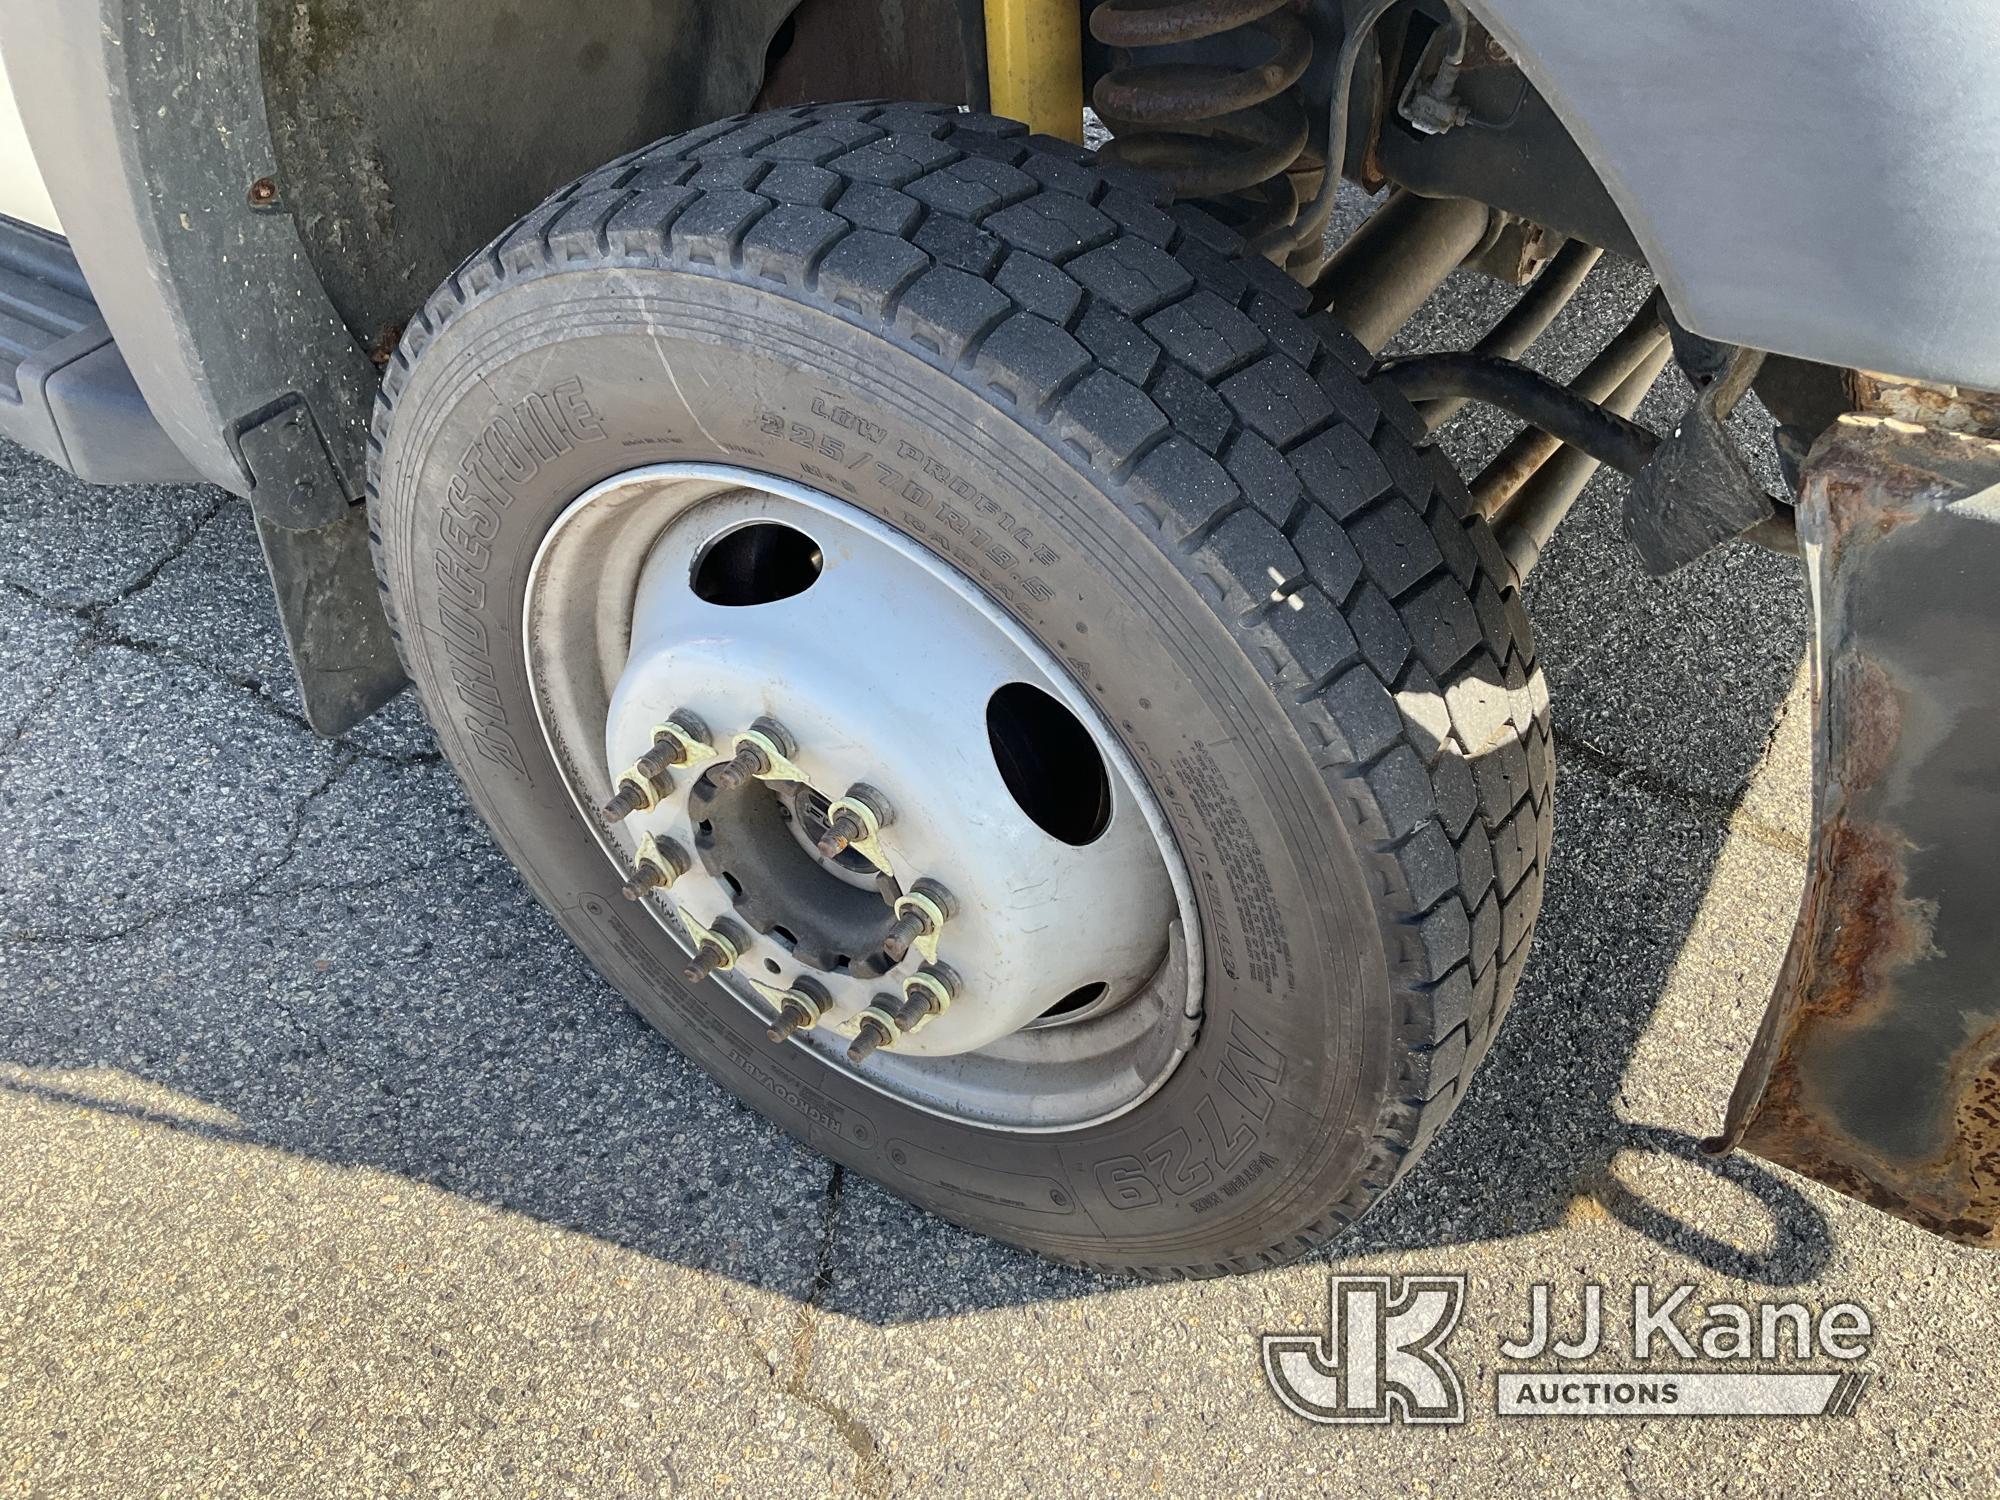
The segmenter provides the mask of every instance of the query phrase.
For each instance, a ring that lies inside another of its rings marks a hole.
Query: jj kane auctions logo
[[[1691,1283],[1664,1290],[1642,1282],[1631,1287],[1628,1318],[1619,1326],[1600,1283],[1585,1283],[1573,1297],[1575,1320],[1563,1326],[1551,1284],[1531,1285],[1521,1336],[1501,1339],[1493,1409],[1500,1416],[1841,1416],[1853,1413],[1870,1377],[1853,1365],[1867,1355],[1874,1328],[1866,1309],[1848,1301],[1816,1311],[1800,1301],[1697,1303]],[[1446,1348],[1466,1306],[1466,1278],[1460,1275],[1331,1276],[1326,1330],[1262,1336],[1263,1373],[1286,1408],[1315,1423],[1458,1424],[1468,1414],[1464,1387]]]

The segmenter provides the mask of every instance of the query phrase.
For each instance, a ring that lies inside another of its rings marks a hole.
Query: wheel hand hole
[[[1052,1019],[1075,1013],[1093,1004],[1104,995],[1108,987],[1103,981],[1093,981],[1073,990],[1049,1007],[1042,1015],[1042,1019]]]
[[[1048,835],[1074,846],[1088,845],[1105,832],[1111,813],[1110,782],[1104,760],[1089,732],[1071,711],[1054,697],[1029,683],[1015,682],[1000,687],[989,701],[986,712],[989,738],[996,765],[1008,790],[1022,811]]]
[[[810,588],[820,575],[824,561],[818,544],[804,532],[776,522],[755,522],[726,532],[710,541],[696,558],[690,581],[693,592],[706,603],[731,607],[743,607],[769,603],[796,596]]]

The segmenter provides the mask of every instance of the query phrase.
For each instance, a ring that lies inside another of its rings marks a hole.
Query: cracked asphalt
[[[1329,1255],[1279,1271],[1198,1285],[1147,1286],[1075,1274],[951,1228],[810,1155],[710,1085],[596,979],[490,846],[407,698],[340,742],[315,739],[299,714],[245,505],[210,489],[88,489],[17,449],[0,453],[0,1493],[24,1496],[700,1495],[1485,1493],[1497,1488],[1643,1494],[1993,1493],[1997,1264],[1754,1162],[1699,1159],[1766,998],[1800,894],[1808,832],[1807,600],[1796,562],[1732,545],[1663,583],[1645,579],[1616,536],[1619,481],[1598,479],[1533,581],[1533,611],[1560,726],[1559,843],[1535,955],[1509,1023],[1471,1094],[1406,1187]],[[1491,1415],[1495,1355],[1536,1281],[1603,1283],[1614,1305],[1635,1281],[1697,1284],[1697,1298],[1860,1300],[1874,1316],[1873,1384],[1851,1420],[1525,1422]],[[1468,1310],[1449,1347],[1471,1391],[1472,1420],[1456,1430],[1314,1427],[1282,1411],[1259,1373],[1259,1332],[1325,1327],[1328,1269],[1468,1274]],[[1569,375],[1648,290],[1633,272],[1603,267],[1535,356]],[[1459,279],[1426,310],[1424,334],[1465,338],[1495,312],[1491,288]],[[1494,450],[1505,429],[1463,417],[1446,439],[1469,463]],[[1643,415],[1671,423],[1686,392],[1664,385]]]

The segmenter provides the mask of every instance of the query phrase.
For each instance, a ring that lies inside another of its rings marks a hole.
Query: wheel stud
[[[747,730],[734,735],[732,742],[733,753],[730,759],[710,767],[706,773],[708,779],[718,790],[733,790],[753,778],[790,782],[807,780],[805,773],[789,758],[795,751],[793,738],[777,721],[761,716]]]
[[[826,831],[816,843],[820,854],[829,859],[837,857],[854,841],[866,837],[868,831],[860,816],[851,809],[843,807],[830,819]]]
[[[684,909],[677,914],[695,943],[693,960],[682,971],[685,982],[695,984],[716,972],[732,968],[742,953],[745,940],[719,920],[715,928],[706,927],[691,917]]]
[[[905,957],[915,939],[925,934],[929,927],[928,920],[918,911],[911,909],[899,915],[883,942],[883,951],[891,960],[899,962]]]
[[[619,776],[613,798],[599,809],[600,818],[607,824],[613,824],[635,813],[650,810],[672,791],[671,778],[662,770],[657,776],[643,773],[636,765]]]
[[[684,847],[672,839],[661,840],[649,833],[638,848],[633,873],[621,889],[626,899],[641,900],[648,891],[670,886],[691,868],[691,861]]]
[[[647,779],[664,778],[670,767],[683,766],[704,759],[714,759],[714,752],[707,742],[706,730],[699,720],[678,709],[668,720],[654,728],[654,744],[634,765],[634,770]]]
[[[769,759],[759,747],[752,743],[742,743],[731,760],[712,766],[707,773],[707,779],[719,790],[734,790],[769,769]]]
[[[767,1032],[768,1039],[775,1043],[784,1041],[797,1032],[814,1027],[830,1003],[830,996],[818,983],[808,978],[801,978],[794,987],[779,997],[779,1016]]]
[[[887,870],[888,863],[878,841],[881,830],[892,822],[893,815],[885,799],[872,788],[856,784],[828,807],[826,828],[816,843],[817,850],[825,858],[832,859],[851,848],[879,870]]]
[[[957,976],[944,966],[929,966],[908,977],[903,984],[903,999],[896,1013],[896,1021],[901,1033],[908,1034],[919,1029],[933,1017],[943,1013],[951,1005],[958,988]]]
[[[859,1017],[859,1029],[847,1052],[849,1063],[860,1064],[882,1046],[892,1046],[903,1032],[896,1016],[902,1003],[894,995],[879,995]]]
[[[697,983],[718,970],[726,968],[733,964],[734,956],[726,947],[712,939],[705,939],[699,947],[693,961],[683,969],[683,978],[690,983]]]
[[[936,959],[937,937],[955,904],[947,891],[940,885],[926,878],[918,880],[909,892],[897,898],[894,904],[896,919],[884,938],[883,951],[892,962],[900,962],[914,946],[923,958],[932,961]]]

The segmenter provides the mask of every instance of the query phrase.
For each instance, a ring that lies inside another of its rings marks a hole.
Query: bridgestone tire
[[[940,107],[839,105],[725,120],[633,153],[565,189],[461,267],[411,322],[387,372],[371,441],[371,508],[379,568],[411,677],[471,798],[542,900],[635,1008],[739,1097],[827,1156],[956,1222],[1068,1262],[1163,1278],[1279,1264],[1338,1235],[1392,1186],[1448,1116],[1502,1017],[1529,950],[1551,835],[1552,752],[1545,691],[1509,567],[1405,401],[1364,379],[1368,356],[1291,281],[1202,214],[1165,208],[1148,183],[1010,122]],[[1114,1121],[1067,1133],[1010,1135],[920,1114],[763,1035],[757,1020],[713,985],[684,987],[670,938],[618,896],[618,878],[573,811],[540,735],[524,674],[522,592],[535,548],[566,503],[607,475],[664,459],[726,461],[824,489],[917,538],[979,581],[1072,671],[1144,770],[1194,877],[1208,979],[1194,1049],[1158,1093]]]

